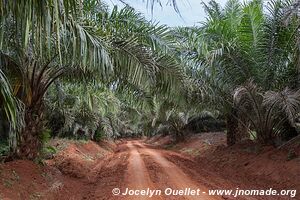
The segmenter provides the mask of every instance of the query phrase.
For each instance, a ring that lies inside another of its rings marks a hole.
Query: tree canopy
[[[111,8],[99,0],[78,0],[10,1],[2,0],[0,4],[1,23],[0,30],[0,87],[1,121],[10,124],[5,130],[13,154],[31,159],[35,158],[42,147],[45,136],[85,138],[95,139],[160,134],[174,134],[176,139],[183,139],[191,124],[211,118],[215,120],[226,121],[227,127],[228,145],[233,144],[243,139],[252,139],[263,144],[275,144],[279,137],[283,142],[297,135],[296,128],[300,104],[299,83],[299,14],[295,8],[300,6],[290,1],[275,0],[267,2],[255,0],[242,3],[237,0],[229,0],[223,8],[215,0],[203,4],[207,16],[206,20],[197,26],[172,28],[146,20],[144,16],[129,6]],[[170,1],[175,10],[179,12],[176,1]],[[161,1],[146,1],[152,7]]]

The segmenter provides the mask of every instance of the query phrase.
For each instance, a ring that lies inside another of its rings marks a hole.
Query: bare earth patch
[[[183,189],[188,187],[199,188],[203,191],[214,189],[264,189],[272,188],[277,189],[296,189],[300,192],[300,159],[296,158],[288,161],[288,150],[277,150],[272,147],[259,148],[249,142],[231,147],[225,147],[226,138],[224,133],[206,133],[193,135],[182,143],[174,144],[170,137],[157,136],[150,139],[145,144],[142,140],[120,141],[116,143],[108,141],[97,143],[91,141],[83,142],[64,140],[53,140],[51,145],[60,150],[51,160],[47,160],[44,165],[39,164],[29,161],[18,160],[0,164],[0,200],[30,200],[34,199],[57,200],[78,200],[85,199],[90,200],[145,199],[151,199],[147,196],[128,196],[112,195],[112,189],[119,188],[123,193],[127,188],[136,189],[150,189],[165,190],[166,188]],[[246,196],[235,198],[231,196],[215,196],[201,195],[201,199],[227,199],[256,200],[254,199],[273,200],[290,199],[290,197],[278,196],[254,196],[256,197]],[[150,198],[154,199],[200,199],[200,196],[167,196],[163,194]],[[295,146],[295,151],[299,154],[299,146]]]

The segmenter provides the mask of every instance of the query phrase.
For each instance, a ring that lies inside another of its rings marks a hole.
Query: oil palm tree
[[[172,45],[168,39],[168,28],[148,22],[138,13],[131,8],[126,7],[119,11],[115,7],[111,12],[99,1],[67,1],[47,1],[39,4],[33,4],[18,2],[2,4],[2,29],[3,35],[9,35],[12,40],[2,40],[2,57],[9,61],[10,65],[2,66],[10,76],[10,82],[15,94],[25,105],[25,127],[21,130],[18,151],[18,156],[32,159],[36,157],[41,146],[38,136],[43,128],[43,118],[44,96],[48,89],[59,77],[63,77],[67,80],[77,80],[84,81],[88,79],[101,82],[116,88],[126,85],[132,85],[136,87],[127,87],[127,89],[140,88],[148,89],[155,88],[160,91],[172,88],[172,84],[179,83],[182,77],[180,69],[172,53]],[[20,14],[20,7],[26,9],[25,13]],[[16,27],[20,27],[22,32],[17,32]],[[38,23],[31,24],[33,20]]]
[[[268,2],[266,6],[267,12],[263,9],[263,2],[255,0],[242,4],[238,1],[234,0],[229,0],[223,9],[215,0],[203,5],[208,16],[206,21],[200,27],[182,29],[177,31],[179,39],[188,45],[181,45],[179,49],[184,60],[193,60],[186,62],[191,70],[192,75],[201,82],[204,87],[212,88],[198,91],[210,91],[202,94],[208,96],[213,104],[208,104],[223,112],[227,117],[228,132],[227,133],[229,146],[233,144],[238,140],[238,129],[242,128],[241,132],[245,133],[246,128],[237,116],[237,111],[233,103],[233,92],[238,86],[243,84],[251,78],[256,83],[265,90],[281,90],[287,86],[294,88],[296,87],[297,73],[297,44],[297,35],[294,34],[297,26],[294,22],[287,26],[283,24],[285,8],[291,5],[289,1],[275,1]],[[188,39],[182,39],[185,33]]]
[[[296,119],[300,109],[300,96],[299,91],[294,91],[287,88],[283,90],[278,92],[270,91],[265,92],[255,84],[251,81],[244,85],[236,88],[234,95],[234,102],[237,109],[237,116],[243,115],[249,120],[252,128],[256,134],[254,137],[262,144],[271,144],[275,142],[275,138],[283,134],[286,134],[286,126],[283,125],[288,122],[295,128],[295,119]]]

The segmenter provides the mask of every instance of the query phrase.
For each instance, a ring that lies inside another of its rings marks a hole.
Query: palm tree
[[[84,81],[88,79],[102,82],[117,88],[127,85],[127,89],[142,88],[146,90],[167,91],[182,80],[181,72],[176,61],[173,57],[172,46],[168,38],[168,28],[148,22],[138,13],[131,8],[126,7],[119,11],[115,8],[110,12],[103,4],[96,1],[73,2],[57,1],[47,1],[40,4],[30,4],[18,2],[3,5],[2,28],[3,35],[9,35],[13,40],[2,40],[2,56],[11,64],[2,66],[10,76],[10,82],[16,95],[25,104],[25,126],[21,131],[19,144],[17,152],[19,156],[32,159],[36,157],[41,146],[38,136],[44,127],[43,118],[44,96],[48,89],[59,77],[63,77],[67,80],[74,79]],[[19,15],[20,7],[28,11]],[[22,31],[17,33],[15,27],[21,26]],[[49,13],[48,17],[42,13]],[[31,24],[32,20],[38,23]]]
[[[251,81],[246,84],[237,88],[236,89],[234,95],[234,102],[237,109],[237,116],[243,115],[249,120],[252,128],[256,134],[254,137],[262,144],[269,144],[274,142],[276,137],[280,135],[286,134],[287,128],[284,124],[288,121],[294,128],[295,124],[295,119],[296,119],[300,109],[300,91],[293,91],[287,88],[282,91],[278,92],[270,91],[264,92]]]
[[[199,80],[203,89],[198,89],[205,95],[210,96],[211,101],[208,105],[213,106],[217,109],[222,111],[227,117],[227,127],[228,125],[227,140],[229,145],[233,144],[247,132],[249,122],[245,123],[242,119],[237,116],[238,111],[233,104],[233,95],[234,89],[247,82],[250,78],[257,84],[265,90],[281,90],[287,86],[294,88],[296,87],[297,73],[297,54],[298,48],[296,44],[297,38],[294,31],[298,27],[294,22],[286,27],[283,23],[285,9],[289,4],[289,2],[279,1],[274,0],[268,3],[266,7],[269,12],[264,12],[263,6],[263,2],[254,0],[243,4],[236,0],[229,0],[223,9],[215,0],[203,5],[208,16],[206,21],[199,27],[184,29],[177,31],[180,42],[186,35],[188,39],[182,42],[187,44],[180,47],[179,49],[184,60],[190,60],[186,62],[195,78]],[[204,89],[208,87],[212,89]]]

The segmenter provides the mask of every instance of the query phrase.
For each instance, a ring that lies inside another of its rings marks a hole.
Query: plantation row
[[[96,0],[25,0],[8,1],[2,0],[0,4],[0,105],[0,124],[1,154],[20,158],[35,159],[46,141],[51,137],[61,137],[99,140],[106,138],[149,136],[157,134],[172,134],[176,140],[183,140],[188,132],[227,130],[227,144],[232,145],[242,140],[251,139],[262,145],[269,144],[279,146],[299,135],[297,121],[300,105],[300,70],[300,37],[299,26],[300,22],[299,3],[286,0],[276,0],[265,2],[257,0],[242,3],[237,0],[229,0],[223,8],[215,0],[203,5],[208,18],[194,27],[169,27],[148,21],[138,12],[129,6],[109,8],[104,1]]]

